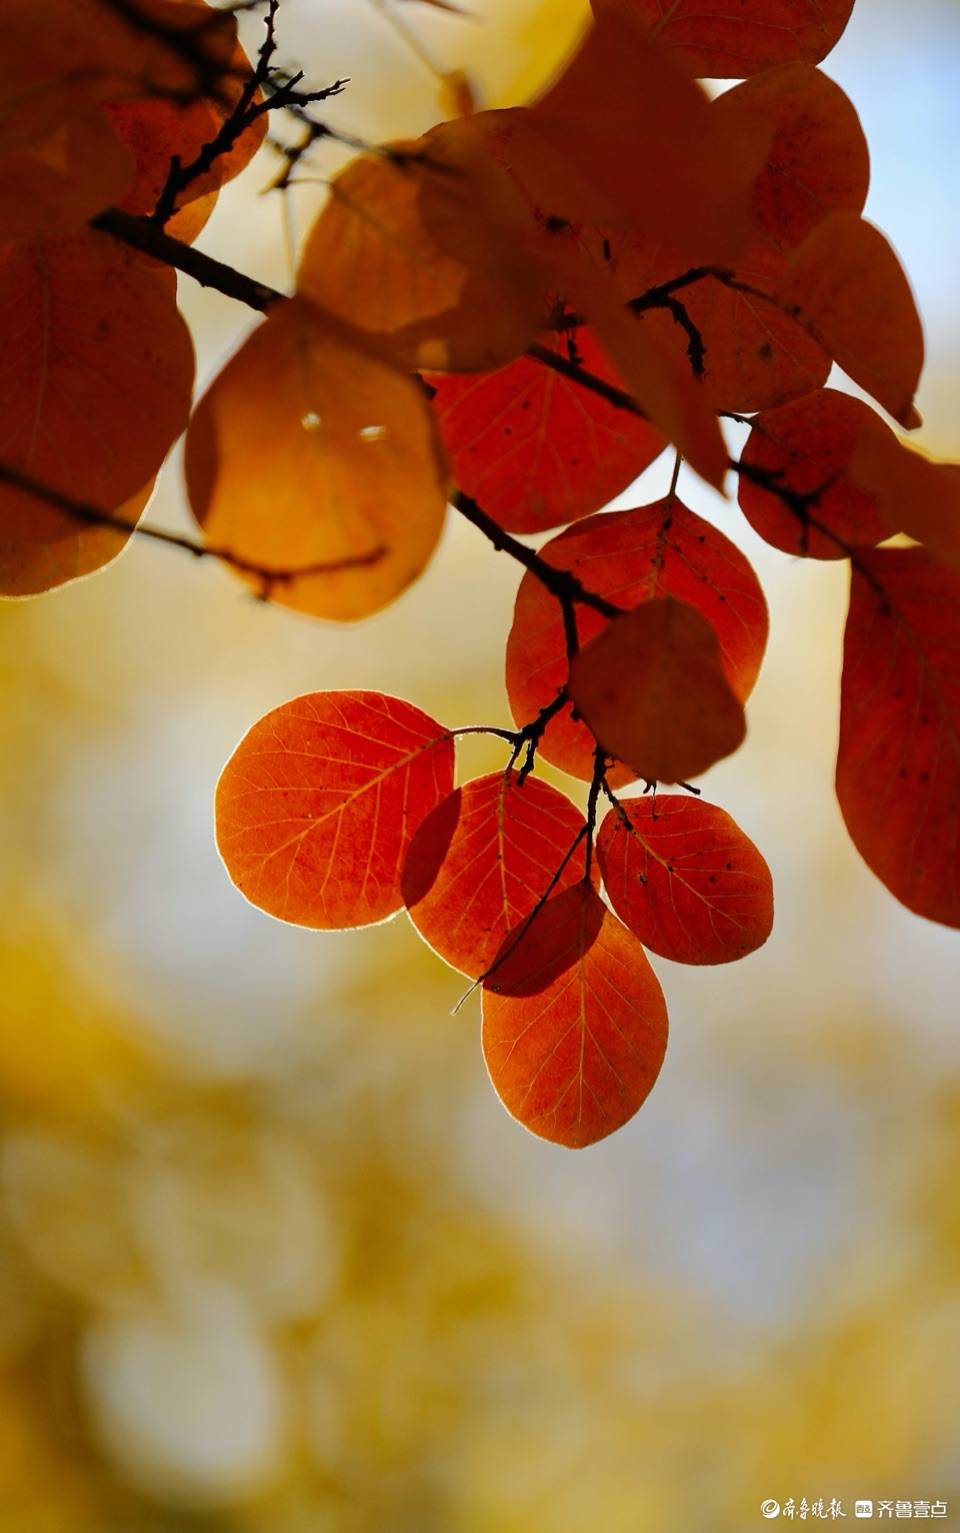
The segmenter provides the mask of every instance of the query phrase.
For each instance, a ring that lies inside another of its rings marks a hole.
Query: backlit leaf
[[[625,609],[668,594],[695,606],[709,621],[717,635],[726,676],[736,696],[745,701],[756,679],[766,644],[768,621],[764,595],[747,560],[731,541],[673,497],[654,504],[619,513],[605,513],[580,522],[544,545],[540,553],[550,565],[573,572],[588,589]],[[529,573],[520,584],[506,652],[506,683],[511,710],[518,725],[526,723],[554,698],[566,679],[568,668],[563,624],[558,601]],[[593,740],[588,730],[565,711],[549,721],[539,747],[546,760],[588,781],[593,773]],[[578,605],[576,615],[579,642],[584,645],[604,628],[608,620],[586,605]],[[622,782],[636,774],[620,766],[610,772],[611,781]]]
[[[697,333],[694,342],[683,322],[666,307],[651,307],[636,314],[633,322],[652,334],[689,375],[702,346],[702,391],[711,409],[744,412],[766,409],[823,385],[828,375],[831,361],[821,346],[781,308],[773,296],[784,271],[785,256],[756,239],[732,272],[732,284],[708,274],[671,294]],[[617,253],[616,279],[632,298],[638,298],[681,275],[685,269],[676,252],[649,245],[628,247]]]
[[[450,733],[412,704],[368,690],[308,694],[267,713],[245,736],[222,771],[216,794],[217,845],[232,880],[251,903],[284,921],[324,930],[381,922],[402,908],[401,870],[417,825],[453,790],[454,746]]]
[[[93,216],[124,195],[134,174],[133,157],[117,137],[99,104],[91,102],[77,106],[70,114],[38,126],[37,133],[24,142],[12,145],[5,153],[0,146],[0,241],[29,241],[81,229]]]
[[[498,772],[467,783],[436,808],[420,825],[407,856],[402,881],[404,899],[415,926],[432,948],[455,968],[476,979],[489,967],[507,936],[530,913],[551,884],[578,834],[586,829],[584,817],[567,797],[535,776],[518,785],[516,772]],[[555,887],[561,892],[585,877],[585,839],[563,869]]]
[[[607,813],[597,837],[597,854],[608,898],[619,916],[649,949],[671,960],[692,964],[715,964],[737,960],[761,946],[770,934],[773,915],[772,879],[764,858],[731,817],[719,807],[689,795],[651,795],[625,801]]]
[[[839,802],[851,838],[871,869],[902,904],[918,914],[950,926],[960,926],[960,576],[938,565],[924,549],[869,550],[857,555],[845,635],[836,784]]]
[[[714,0],[706,7],[701,0],[591,0],[598,14],[612,4],[621,4],[648,26],[655,39],[675,50],[678,58],[694,75],[717,78],[742,78],[783,63],[798,60],[817,63],[836,45],[850,17],[854,0]]]
[[[534,1134],[570,1148],[584,1148],[620,1128],[641,1107],[659,1072],[666,1046],[667,1016],[661,989],[639,942],[604,906],[591,886],[581,883],[548,902],[515,946],[505,945],[505,956],[484,984],[482,1042],[485,1061],[495,1090],[509,1113]]]
[[[775,476],[785,489],[803,493],[821,491],[806,519],[788,508],[780,497],[743,475],[739,482],[739,503],[748,521],[762,538],[786,553],[824,559],[844,558],[849,547],[875,545],[893,530],[885,525],[875,495],[857,483],[851,473],[852,458],[860,442],[897,441],[885,423],[865,402],[835,390],[824,389],[757,416],[742,455],[743,464]]]
[[[430,164],[437,147],[429,137],[418,144],[390,145],[382,157],[356,159],[332,182],[330,198],[308,235],[298,271],[298,287],[305,296],[364,331],[390,356],[407,367],[473,371],[496,367],[517,357],[533,338],[544,317],[543,285],[536,271],[511,258],[508,241],[497,242],[494,230],[483,248],[471,250],[469,263],[445,252],[433,236],[444,202],[457,212],[461,198],[470,196],[470,166],[460,166],[448,174]],[[428,197],[429,223],[424,222],[423,196]]]
[[[507,367],[478,377],[432,376],[433,404],[455,482],[505,529],[526,533],[540,532],[597,511],[633,482],[663,449],[663,439],[649,422],[620,408],[531,359],[520,358]],[[577,329],[573,353],[586,369],[619,387],[623,386],[587,326]],[[547,338],[561,356],[570,355],[564,337]]]
[[[193,376],[193,349],[169,279],[104,234],[90,233],[0,251],[0,332],[8,339],[0,357],[0,461],[50,489],[107,512],[117,511],[152,479],[187,420]],[[46,552],[46,544],[78,535],[77,521],[26,491],[0,485],[0,543],[5,551],[0,589],[21,591],[56,567],[57,559]],[[115,535],[85,544],[116,552]]]
[[[934,461],[900,443],[890,431],[865,433],[858,439],[850,461],[849,474],[854,484],[875,502],[883,536],[901,531],[926,545],[936,558],[955,569],[960,569],[960,465]]]
[[[792,256],[776,295],[787,310],[800,320],[845,372],[904,426],[912,429],[921,423],[913,402],[923,363],[924,347],[922,327],[909,284],[893,249],[877,229],[851,212],[837,211],[822,220]]]
[[[480,118],[499,143],[499,152],[540,214],[573,222],[590,222],[669,243],[682,250],[690,263],[733,260],[746,232],[749,188],[763,165],[764,141],[743,132],[739,123],[717,119],[704,92],[670,56],[669,51],[651,46],[643,30],[629,14],[611,11],[600,15],[559,77],[530,107],[483,114]]]
[[[717,98],[712,109],[717,120],[736,123],[745,131],[769,137],[767,160],[752,190],[752,212],[759,228],[778,244],[797,246],[828,213],[841,208],[860,214],[868,192],[870,168],[868,148],[857,113],[849,99],[834,82],[808,63],[788,63],[747,80]]]
[[[362,617],[389,603],[421,572],[440,535],[446,503],[446,473],[428,402],[417,381],[358,347],[306,301],[297,299],[278,304],[218,375],[196,409],[187,436],[185,467],[191,507],[208,540],[269,571],[304,571],[294,579],[279,579],[268,590],[274,600],[316,616],[344,620]]]
[[[613,621],[571,661],[569,691],[575,708],[606,753],[627,763],[636,775],[650,781],[681,782],[699,775],[719,760],[737,750],[745,735],[743,708],[725,676],[716,635],[706,618],[695,608],[670,596],[645,603]]]
[[[0,517],[0,596],[31,596],[47,591],[103,568],[122,551],[148,503],[154,487],[153,479],[146,486],[110,514],[130,525],[130,532],[124,532],[115,527],[88,525],[73,520],[56,535],[41,539],[13,538],[8,541]],[[0,485],[0,505],[6,489]]]

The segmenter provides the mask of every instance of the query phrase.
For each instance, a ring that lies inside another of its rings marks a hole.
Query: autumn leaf
[[[874,873],[908,910],[949,926],[960,926],[960,576],[938,565],[926,550],[911,548],[859,552],[854,566],[844,644],[836,789],[845,822],[853,842]]]
[[[716,631],[725,674],[734,693],[743,702],[754,686],[765,649],[768,625],[766,605],[761,588],[746,558],[732,542],[674,497],[624,512],[607,513],[582,521],[542,546],[541,555],[548,565],[572,572],[590,590],[625,611],[658,597],[671,596],[696,607]],[[554,699],[567,678],[568,664],[564,627],[558,602],[531,573],[520,583],[506,653],[506,684],[511,710],[517,723],[523,725]],[[594,742],[588,729],[565,711],[548,721],[538,748],[546,761],[587,780],[592,778]],[[579,644],[584,645],[601,632],[609,620],[586,604],[577,604],[576,621]],[[608,774],[613,783],[628,781],[635,773],[616,765]]]
[[[447,253],[432,235],[444,210],[456,212],[462,199],[471,196],[470,163],[448,176],[431,162],[436,145],[428,139],[389,145],[377,156],[354,159],[333,181],[329,200],[310,230],[299,264],[298,287],[303,295],[367,333],[383,352],[405,367],[477,371],[497,367],[519,355],[532,340],[545,315],[543,282],[537,269],[513,258],[504,243],[489,236],[483,249],[471,249],[469,262]]]
[[[664,440],[651,424],[532,359],[520,358],[505,368],[474,377],[431,375],[434,409],[456,483],[505,529],[526,533],[541,532],[599,510],[635,480],[663,450]],[[572,343],[557,335],[545,338],[562,358],[572,351],[583,368],[617,387],[623,385],[588,328],[580,326]]]
[[[604,906],[591,886],[582,882],[548,902],[513,947],[508,937],[503,958],[483,984],[483,1055],[495,1090],[509,1113],[534,1134],[570,1148],[582,1148],[619,1129],[641,1106],[658,1075],[666,1047],[667,1017],[662,992],[640,944]]]
[[[765,164],[752,188],[751,209],[759,231],[778,245],[798,246],[826,215],[841,208],[859,214],[867,197],[870,171],[869,154],[859,117],[848,97],[833,81],[806,62],[787,63],[749,79],[717,98],[711,107],[716,121],[736,124],[743,133],[759,134],[770,143]]]
[[[451,733],[410,703],[367,690],[307,694],[271,711],[248,732],[223,769],[216,791],[217,844],[231,879],[251,903],[281,919],[312,928],[332,929],[366,925],[387,919],[402,908],[401,871],[414,834],[421,821],[450,794],[453,786],[454,748]]]
[[[416,381],[364,350],[306,301],[297,299],[278,304],[213,382],[194,412],[187,437],[185,468],[191,507],[207,539],[255,566],[278,573],[267,590],[274,601],[320,617],[349,621],[370,614],[394,599],[421,572],[439,537],[446,505],[446,472],[428,401]]]
[[[829,375],[830,359],[822,348],[772,297],[785,269],[785,256],[773,247],[755,239],[728,277],[707,273],[674,289],[670,286],[685,272],[677,253],[658,246],[625,246],[617,253],[615,270],[618,283],[634,302],[633,323],[655,337],[660,347],[673,354],[676,366],[698,374],[702,395],[712,411],[750,412],[768,409],[821,386]],[[662,303],[657,298],[658,289],[667,295]]]
[[[584,879],[586,819],[567,797],[537,777],[528,777],[520,784],[516,772],[508,770],[473,780],[442,802],[420,825],[407,855],[402,878],[403,896],[413,923],[430,946],[453,967],[476,979],[490,966],[509,933],[525,919],[555,881],[558,892]],[[578,835],[581,845],[565,862]]]
[[[167,277],[105,235],[89,232],[72,237],[22,246],[6,246],[0,253],[0,333],[15,339],[0,355],[0,461],[49,489],[112,514],[150,483],[187,420],[193,377],[193,348]],[[77,521],[27,490],[0,485],[0,589],[8,595],[45,587],[61,563],[48,546],[78,533]],[[117,537],[86,538],[83,564],[95,548],[109,559],[118,549]],[[80,572],[71,562],[80,546],[75,543],[64,567]]]
[[[789,554],[820,559],[844,558],[851,547],[876,545],[891,531],[881,515],[875,491],[869,491],[851,470],[860,444],[897,440],[878,414],[856,397],[830,389],[824,389],[757,416],[743,452],[738,503],[754,530],[771,545]],[[806,516],[788,507],[777,488],[802,495],[816,494]],[[770,479],[773,489],[750,478],[750,471],[758,471]]]
[[[849,467],[850,481],[875,504],[883,536],[901,531],[925,545],[936,558],[956,570],[960,569],[960,465],[937,462],[899,442],[891,431],[861,433],[852,452]]]
[[[645,24],[654,39],[671,48],[687,69],[697,76],[720,78],[742,78],[797,59],[817,64],[836,45],[852,12],[853,0],[793,0],[713,0],[707,9],[700,0],[591,0],[597,14],[619,5]]]
[[[617,914],[646,947],[669,959],[690,964],[716,964],[738,960],[762,945],[770,934],[773,916],[773,890],[769,868],[757,849],[726,811],[697,797],[654,794],[624,801],[607,813],[598,833],[597,854],[607,895]]]
[[[543,216],[572,223],[592,223],[668,243],[682,250],[689,264],[731,261],[742,246],[747,226],[750,186],[763,165],[765,142],[742,131],[738,123],[717,120],[706,96],[664,49],[655,47],[629,14],[612,10],[599,16],[556,81],[529,107],[482,114],[473,121],[483,124],[531,203]]]
[[[627,763],[637,776],[649,781],[682,782],[697,776],[739,747],[745,736],[744,710],[725,677],[716,633],[697,609],[670,596],[653,600],[616,619],[571,660],[569,690],[572,704],[607,754]]]
[[[852,212],[840,210],[822,220],[793,255],[775,294],[785,309],[804,324],[844,371],[904,426],[911,429],[922,423],[913,403],[924,359],[923,331],[909,284],[892,247],[878,230]]]

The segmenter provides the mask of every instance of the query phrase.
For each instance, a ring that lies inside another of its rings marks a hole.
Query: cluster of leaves
[[[283,919],[325,930],[379,922],[405,907],[432,948],[483,987],[483,1048],[491,1078],[506,1107],[534,1132],[572,1147],[593,1142],[628,1120],[650,1090],[664,1054],[667,1012],[643,948],[691,964],[737,960],[764,942],[772,924],[771,876],[757,849],[721,808],[655,786],[682,786],[739,747],[768,632],[764,596],[744,555],[676,496],[616,514],[603,511],[668,445],[714,489],[735,471],[743,513],[763,539],[795,556],[850,560],[852,589],[844,652],[837,792],[853,840],[873,870],[911,911],[960,926],[960,471],[906,448],[875,408],[824,385],[834,362],[901,427],[914,429],[924,337],[908,282],[886,238],[864,218],[869,156],[854,106],[817,66],[843,32],[854,0],[722,0],[706,14],[691,0],[594,0],[594,21],[560,76],[530,105],[470,114],[359,156],[345,167],[303,245],[294,295],[285,297],[189,249],[222,183],[255,152],[271,107],[293,110],[305,132],[280,181],[326,128],[311,117],[298,78],[274,69],[276,0],[256,67],[237,48],[233,19],[191,0],[15,0],[0,83],[10,110],[0,127],[0,327],[8,339],[0,477],[0,583],[8,595],[43,590],[104,563],[135,523],[158,467],[189,416],[193,361],[169,273],[176,266],[266,313],[190,414],[184,454],[188,499],[209,551],[269,599],[324,619],[356,620],[392,602],[426,566],[449,505],[525,567],[506,651],[506,686],[516,728],[489,727],[510,748],[506,771],[454,787],[456,734],[409,703],[369,692],[316,693],[273,710],[242,740],[217,786],[217,841],[232,879],[253,903]],[[534,774],[538,757],[589,783],[586,812]],[[741,460],[729,458],[722,421],[751,417]],[[573,524],[536,551],[516,537]],[[697,78],[741,81],[712,100]],[[615,790],[639,778],[648,792],[622,802]]]

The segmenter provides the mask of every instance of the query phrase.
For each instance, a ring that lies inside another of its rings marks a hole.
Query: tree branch
[[[116,513],[103,510],[52,489],[11,466],[0,463],[0,483],[40,499],[80,523],[91,527],[104,528],[156,541],[188,553],[196,558],[211,558],[261,582],[265,598],[275,586],[288,584],[297,579],[336,573],[344,570],[374,565],[385,556],[387,548],[380,546],[367,553],[338,561],[319,562],[312,565],[288,568],[271,568],[239,556],[227,547],[195,540],[173,531],[126,519]]]

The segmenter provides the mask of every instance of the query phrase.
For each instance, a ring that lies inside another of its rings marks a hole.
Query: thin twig
[[[324,561],[298,567],[272,568],[247,559],[224,546],[198,541],[173,531],[126,519],[114,512],[109,512],[74,498],[43,484],[11,466],[0,463],[0,482],[43,501],[83,525],[131,534],[176,548],[198,558],[211,558],[260,581],[266,595],[275,586],[288,584],[297,579],[338,573],[348,569],[369,567],[379,562],[389,550],[380,545],[364,554],[333,561]]]

